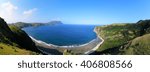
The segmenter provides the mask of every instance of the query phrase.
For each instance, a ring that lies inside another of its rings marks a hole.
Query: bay
[[[34,27],[27,27],[22,29],[29,35],[38,40],[40,40],[49,44],[52,44],[60,46],[76,45],[79,45],[84,44],[89,42],[97,37],[95,32],[94,31],[95,26],[93,25],[82,25],[66,24],[58,24],[54,25],[49,25]]]

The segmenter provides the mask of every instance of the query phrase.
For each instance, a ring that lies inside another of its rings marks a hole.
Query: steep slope
[[[134,39],[126,45],[123,47],[122,48],[122,52],[119,53],[123,54],[132,54],[139,55],[143,54],[141,55],[148,54],[149,56],[150,52],[150,34],[146,34],[146,35],[141,36]],[[121,48],[121,47],[120,46],[120,48]]]
[[[32,51],[38,52],[38,50],[33,42],[30,38],[25,32],[18,28],[14,26],[10,26],[10,29],[7,24],[4,20],[5,19],[0,18],[0,54],[15,54],[15,53],[17,54],[21,54],[21,52],[19,53],[19,51],[26,51],[24,52],[27,54],[33,54],[31,53]],[[25,53],[23,52],[22,52],[23,55]],[[34,52],[32,53],[36,54]],[[30,53],[27,53],[28,52]]]
[[[104,26],[98,27],[96,27],[96,30],[99,34],[104,40],[104,43],[100,46],[98,50],[91,54],[149,54],[150,52],[150,47],[148,43],[150,43],[150,37],[149,39],[150,35],[149,37],[150,31],[150,20],[140,20],[139,22],[131,24],[116,24]]]
[[[0,19],[0,42],[5,42],[9,43],[7,42],[12,43],[9,41],[14,39],[12,38],[14,38],[12,34],[13,34],[6,23],[1,17]]]
[[[38,50],[35,45],[35,44],[31,39],[25,32],[25,31],[22,30],[14,25],[11,25],[9,26],[14,35],[16,43],[20,46],[28,50],[37,51],[38,51]]]

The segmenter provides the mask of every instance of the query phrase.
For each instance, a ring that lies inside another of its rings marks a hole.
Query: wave
[[[87,45],[95,42],[99,42],[99,38],[98,37],[92,40],[91,41],[84,44],[78,45],[72,45],[64,46],[60,46],[48,43],[44,42],[45,41],[38,40],[31,36],[29,37],[37,44],[41,44],[39,45],[46,46],[56,48],[79,48]]]

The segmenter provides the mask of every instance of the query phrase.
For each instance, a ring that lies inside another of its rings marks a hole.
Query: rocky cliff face
[[[17,27],[13,25],[8,26],[6,22],[5,23],[4,19],[0,18],[0,43],[4,43],[10,45],[16,44],[19,48],[22,48],[27,50],[36,51],[37,53],[38,50],[35,45],[34,43],[30,38],[24,31]]]

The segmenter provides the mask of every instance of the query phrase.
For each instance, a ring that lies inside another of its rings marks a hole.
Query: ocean
[[[96,26],[92,25],[81,25],[65,24],[57,24],[55,25],[49,25],[34,27],[29,27],[23,28],[24,31],[30,36],[31,36],[36,39],[44,42],[48,44],[51,44],[61,46],[79,45],[85,44],[97,38],[96,33],[94,31],[94,27]]]

